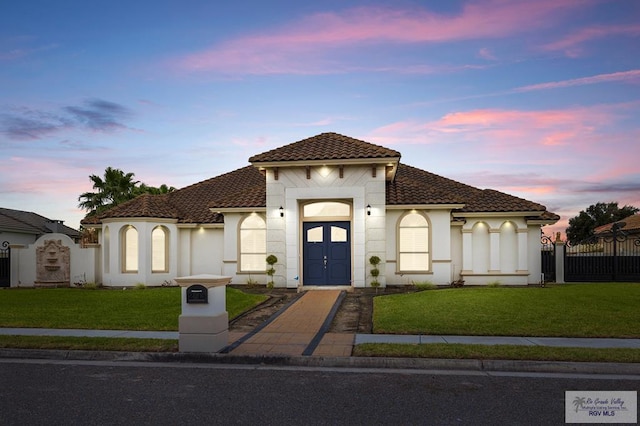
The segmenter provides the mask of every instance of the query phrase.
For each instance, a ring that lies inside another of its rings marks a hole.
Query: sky
[[[77,208],[79,194],[93,190],[89,175],[102,175],[108,166],[134,173],[136,180],[154,186],[165,184],[179,188],[246,166],[250,156],[325,132],[335,132],[398,150],[402,155],[401,162],[480,188],[491,188],[540,203],[562,217],[547,233],[564,230],[569,219],[596,202],[613,202],[640,207],[640,2],[636,0],[512,0],[435,1],[327,0],[321,2],[241,0],[227,3],[207,0],[53,1],[22,0],[0,2],[0,207],[31,211],[77,228],[85,213]]]

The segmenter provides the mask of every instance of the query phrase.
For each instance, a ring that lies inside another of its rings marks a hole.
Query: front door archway
[[[351,224],[347,221],[334,221],[330,222],[303,222],[303,285],[319,286],[324,285],[351,285]]]

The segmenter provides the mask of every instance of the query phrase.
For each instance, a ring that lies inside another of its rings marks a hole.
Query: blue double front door
[[[351,254],[350,231],[350,221],[339,221],[335,222],[303,222],[303,285],[351,285]]]

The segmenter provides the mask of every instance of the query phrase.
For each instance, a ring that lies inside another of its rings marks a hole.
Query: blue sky
[[[400,150],[403,162],[480,188],[492,188],[541,203],[563,217],[556,229],[563,230],[567,220],[593,203],[610,201],[640,206],[640,2],[633,0],[326,1],[322,2],[265,1],[35,1],[27,0],[0,4],[0,207],[33,211],[77,228],[84,213],[77,208],[78,195],[91,189],[90,174],[102,175],[108,165],[134,174],[136,179],[151,186],[165,183],[178,188],[245,166],[249,156],[324,132],[336,132]]]

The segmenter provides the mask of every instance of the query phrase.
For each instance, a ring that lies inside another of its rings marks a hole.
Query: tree
[[[597,227],[621,220],[640,211],[638,208],[626,205],[620,209],[617,202],[605,203],[599,202],[582,211],[576,217],[569,219],[569,226],[566,230],[567,239],[570,243],[575,244],[588,239],[593,236],[593,230]]]
[[[79,203],[78,206],[84,210],[88,211],[88,215],[96,214],[129,200],[146,193],[153,194],[165,194],[174,191],[175,187],[170,187],[163,183],[160,187],[152,187],[138,181],[134,181],[134,173],[125,173],[121,170],[107,167],[104,173],[104,178],[93,174],[88,177],[92,181],[95,192],[86,192],[80,195],[78,199]]]
[[[176,190],[176,188],[171,186],[167,186],[165,183],[158,187],[149,186],[143,183],[142,182],[135,190],[136,195],[147,194],[159,195],[163,194],[167,194]]]

